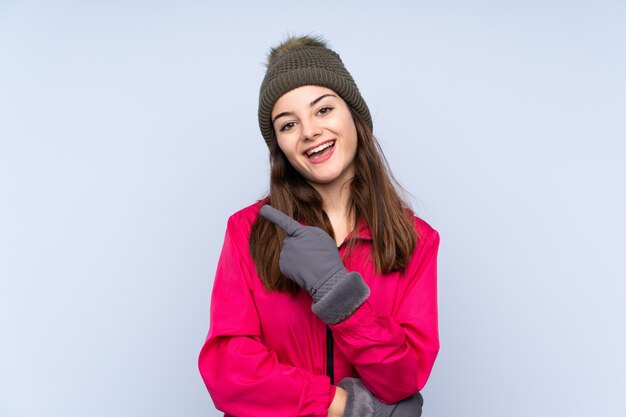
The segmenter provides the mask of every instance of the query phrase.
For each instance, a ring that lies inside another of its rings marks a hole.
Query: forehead
[[[311,102],[324,95],[331,94],[339,97],[339,95],[333,90],[326,87],[313,85],[308,85],[299,87],[288,92],[281,96],[276,102],[272,110],[272,115],[285,111],[295,110],[293,108],[302,107],[310,107]]]

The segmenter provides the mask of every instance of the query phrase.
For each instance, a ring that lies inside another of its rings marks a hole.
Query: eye
[[[322,116],[326,115],[332,111],[334,107],[326,106],[318,110],[318,114]]]
[[[281,132],[290,130],[294,127],[295,123],[293,122],[288,122],[281,126],[279,130]]]

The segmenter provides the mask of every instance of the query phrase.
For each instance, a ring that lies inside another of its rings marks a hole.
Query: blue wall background
[[[626,4],[618,1],[408,2],[289,2],[5,1],[0,1],[0,413],[1,417],[62,416],[217,416],[196,368],[196,358],[208,330],[210,289],[228,215],[260,197],[267,190],[267,152],[256,123],[256,102],[267,49],[291,33],[323,33],[345,61],[372,110],[376,132],[398,179],[413,196],[415,210],[441,232],[439,297],[442,350],[426,390],[425,417],[475,416],[485,417],[626,416],[626,348],[625,219]]]

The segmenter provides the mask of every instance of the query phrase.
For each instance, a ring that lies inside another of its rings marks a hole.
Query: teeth
[[[332,142],[328,142],[321,145],[308,151],[307,152],[307,156],[309,156],[309,157],[315,153],[319,152],[331,146],[336,142],[334,141],[330,141]]]

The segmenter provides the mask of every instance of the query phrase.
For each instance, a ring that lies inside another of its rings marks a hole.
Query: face
[[[271,116],[278,145],[294,168],[312,185],[336,185],[341,186],[354,176],[354,162],[357,146],[357,131],[349,107],[339,95],[328,88],[317,86],[303,86],[285,93],[274,105]]]

